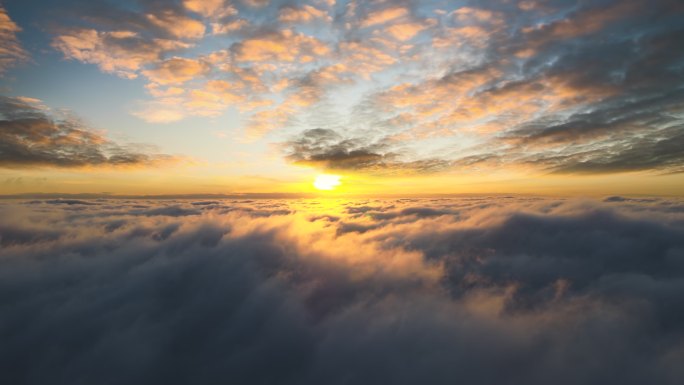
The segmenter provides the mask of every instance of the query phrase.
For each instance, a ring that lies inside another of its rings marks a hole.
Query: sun
[[[314,187],[319,190],[324,190],[328,191],[333,190],[341,184],[341,176],[337,175],[327,174],[321,174],[317,175],[313,184]]]

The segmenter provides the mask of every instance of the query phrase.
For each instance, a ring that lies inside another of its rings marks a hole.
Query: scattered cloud
[[[523,1],[515,4],[496,1],[469,2],[436,8],[433,3],[351,1],[344,4],[324,1],[283,2],[214,0],[206,2],[187,0],[176,6],[142,1],[138,12],[113,6],[84,16],[89,26],[62,26],[52,43],[67,58],[98,65],[103,71],[128,78],[145,77],[150,98],[139,102],[134,114],[150,122],[172,122],[191,116],[218,117],[231,107],[236,107],[244,124],[240,130],[253,139],[276,131],[283,137],[318,128],[333,129],[345,138],[360,138],[367,131],[370,143],[380,141],[393,149],[386,152],[369,151],[368,157],[383,160],[378,167],[440,162],[455,170],[509,167],[543,173],[593,173],[643,171],[658,173],[680,172],[683,163],[675,145],[682,129],[681,99],[684,80],[683,31],[679,22],[684,11],[679,1],[610,0],[588,3]],[[326,103],[347,119],[326,125]],[[222,84],[222,92],[210,85]]]

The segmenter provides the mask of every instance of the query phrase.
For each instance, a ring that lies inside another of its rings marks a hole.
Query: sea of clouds
[[[191,200],[59,199],[0,201],[0,384],[610,384],[682,384],[684,375],[684,201],[676,199],[634,199],[617,197],[595,200],[505,196],[465,197],[442,199],[350,200]]]

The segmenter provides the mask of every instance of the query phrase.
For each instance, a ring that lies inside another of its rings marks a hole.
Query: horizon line
[[[32,192],[34,193],[0,194],[0,200],[25,199],[146,199],[275,199],[333,199],[356,198],[440,198],[474,196],[526,196],[549,197],[612,197],[616,196],[629,197],[660,197],[665,198],[684,197],[684,195],[666,194],[559,194],[537,193],[510,193],[498,192],[476,193],[471,192],[455,193],[426,193],[412,194],[390,193],[386,194],[368,193],[363,194],[343,193],[330,193],[326,194],[274,192],[260,193],[251,192],[245,193],[204,193],[182,194],[119,194],[106,192],[96,193],[52,193]]]

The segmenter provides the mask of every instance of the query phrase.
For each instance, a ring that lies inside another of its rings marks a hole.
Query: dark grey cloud
[[[95,26],[112,31],[119,31],[123,30],[139,32],[142,36],[145,43],[152,45],[154,39],[173,39],[178,37],[173,30],[165,27],[166,22],[189,20],[197,20],[199,17],[183,7],[181,1],[134,0],[125,4],[121,3],[102,1],[69,0],[65,2],[60,2],[64,7],[52,10],[52,18],[49,25],[58,31],[63,28],[55,25],[55,20],[62,24],[77,25],[83,27],[91,27]],[[40,0],[29,0],[40,4]],[[77,13],[72,12],[74,8],[79,9]],[[135,49],[135,45],[128,48]],[[129,40],[132,44],[135,40]]]
[[[562,113],[556,116],[550,114],[513,128],[503,135],[508,138],[515,138],[539,153],[534,155],[536,159],[553,171],[589,173],[601,173],[650,170],[661,172],[681,172],[684,160],[678,143],[684,128],[681,113],[684,79],[683,31],[680,23],[684,10],[678,2],[666,0],[657,2],[634,1],[609,1],[579,4],[557,5],[556,10],[575,8],[564,17],[532,31],[512,36],[516,44],[502,45],[503,55],[510,54],[506,47],[534,49],[535,54],[524,63],[525,79],[511,85],[522,88],[531,83],[555,79],[577,94],[574,100],[568,99],[569,107],[576,103],[575,111]],[[549,146],[551,151],[546,151],[534,146]],[[593,102],[585,103],[582,98],[594,98]]]
[[[559,172],[586,173],[607,173],[631,171],[654,170],[670,173],[679,173],[684,172],[684,126],[680,126],[654,133],[650,137],[641,137],[626,141],[618,142],[610,145],[601,151],[589,151],[578,156],[573,156],[563,159],[559,164],[554,166],[554,171]],[[554,159],[549,157],[548,162],[553,163]]]
[[[356,137],[348,138],[331,129],[318,128],[306,130],[296,137],[283,144],[286,154],[286,158],[293,163],[312,165],[331,170],[359,170],[372,171],[380,173],[397,171],[434,172],[443,170],[448,168],[450,162],[442,159],[430,159],[412,160],[398,149],[394,149],[385,141],[369,142],[369,138]]]
[[[607,202],[637,202],[642,203],[655,202],[659,200],[658,198],[630,198],[619,196],[609,196],[611,197],[607,197],[602,201]]]
[[[177,217],[174,210],[196,208],[193,200],[153,201],[100,200],[75,212],[67,205],[2,203],[0,210],[0,381],[15,384],[66,384],[123,383],[168,384],[224,382],[286,384],[466,383],[587,384],[680,384],[684,376],[681,366],[684,352],[684,221],[681,201],[664,199],[591,201],[496,196],[437,199],[341,201],[339,210],[304,200],[221,200],[201,214]],[[148,206],[160,215],[139,216],[135,206]],[[289,214],[267,214],[276,207],[288,208]],[[240,209],[222,214],[223,207]]]
[[[68,116],[61,118],[52,115],[36,101],[2,96],[0,100],[0,167],[10,168],[35,167],[133,166],[153,164],[157,162],[173,160],[172,156],[141,151],[132,146],[120,145],[93,131],[77,118]]]

